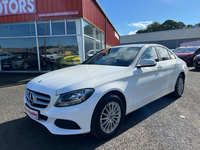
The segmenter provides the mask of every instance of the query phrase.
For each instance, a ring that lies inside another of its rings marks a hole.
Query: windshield
[[[15,54],[15,58],[22,59],[23,58],[23,54],[16,54],[15,52],[14,56]]]
[[[199,48],[197,47],[189,47],[184,49],[180,52],[183,53],[193,53]]]
[[[133,61],[137,55],[141,48],[142,47],[115,47],[117,48],[106,49],[96,54],[81,64],[89,64],[104,65],[121,66],[129,66]]]

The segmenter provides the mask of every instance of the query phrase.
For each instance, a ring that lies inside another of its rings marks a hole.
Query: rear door
[[[174,55],[164,47],[158,46],[156,48],[161,58],[161,64],[163,67],[162,72],[165,77],[164,88],[163,94],[165,95],[165,94],[169,93],[169,91],[173,90],[174,86],[174,84],[176,81],[178,74],[178,62],[177,64],[176,59]]]

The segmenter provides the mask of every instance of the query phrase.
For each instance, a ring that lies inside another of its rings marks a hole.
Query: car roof
[[[129,45],[125,45],[115,46],[118,47],[137,47],[150,46],[162,46],[164,45],[154,44],[127,44]]]

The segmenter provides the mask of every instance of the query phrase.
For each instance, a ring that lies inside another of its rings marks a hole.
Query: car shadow
[[[0,88],[8,87],[13,86],[26,84],[27,83],[32,79],[42,74],[40,73],[0,73]]]
[[[122,134],[131,128],[132,128],[155,113],[165,108],[174,102],[176,99],[168,95],[157,100],[137,110],[126,116],[125,115],[124,121],[121,128],[116,136],[111,139],[105,140],[100,140],[96,138],[89,134],[78,135],[68,136],[63,136],[53,135],[43,126],[26,117],[0,124],[0,141],[1,149],[46,149],[50,150],[59,149],[77,149],[75,150],[82,149],[80,150],[87,149],[94,149],[115,138]]]
[[[197,69],[193,68],[188,71],[195,72],[200,72],[200,69]]]

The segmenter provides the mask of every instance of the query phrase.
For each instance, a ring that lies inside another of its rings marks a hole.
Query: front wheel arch
[[[93,111],[94,114],[94,111],[101,100],[108,95],[115,95],[119,97],[122,101],[125,112],[124,116],[126,114],[127,108],[127,104],[126,99],[124,95],[123,93],[122,95],[122,92],[115,90],[111,91],[110,91],[103,95],[98,102],[95,107]]]

